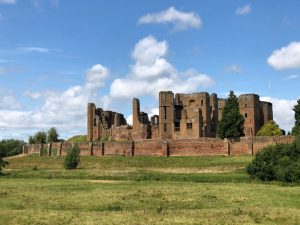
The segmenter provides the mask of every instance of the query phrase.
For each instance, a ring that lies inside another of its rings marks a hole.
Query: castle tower
[[[95,113],[96,107],[94,103],[88,103],[87,110],[87,141],[92,141],[93,139],[94,126],[96,126],[96,122]]]
[[[214,137],[214,139],[217,135],[218,119],[218,99],[216,94],[214,93],[210,95],[210,103],[211,119],[211,137]]]
[[[173,105],[174,100],[174,96],[173,92],[169,91],[163,91],[159,93],[159,128],[160,138],[163,139],[172,139],[173,128],[174,114],[174,103]]]
[[[245,136],[255,136],[258,131],[260,128],[260,105],[259,96],[255,94],[243,94],[245,95],[240,95],[239,100],[239,104],[240,114],[244,117],[245,121],[244,126],[244,132]]]
[[[268,122],[268,121],[273,120],[273,116],[272,103],[263,101],[261,101],[260,104],[260,112],[261,116],[260,121],[260,125],[261,127]]]

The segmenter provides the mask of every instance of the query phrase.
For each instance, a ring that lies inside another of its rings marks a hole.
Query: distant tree
[[[286,135],[286,131],[283,129],[281,129],[281,132],[284,137]]]
[[[34,139],[36,144],[45,144],[47,139],[47,137],[46,132],[42,131],[39,131],[35,134]]]
[[[2,175],[2,169],[9,163],[2,158],[6,157],[6,152],[1,150],[0,148],[0,175]]]
[[[4,152],[5,154],[5,156],[11,156],[16,155],[22,153],[22,149],[26,142],[19,140],[9,139],[11,140],[4,140],[0,141],[0,151]]]
[[[292,135],[300,135],[300,99],[298,99],[297,103],[294,107],[294,109],[293,109],[295,113],[294,118],[295,116],[295,125],[292,130]]]
[[[29,144],[35,144],[35,141],[33,136],[29,136],[28,141]]]
[[[283,135],[283,134],[282,130],[281,130],[276,122],[272,120],[269,121],[262,127],[261,128],[257,133],[256,135],[259,136],[279,136]]]
[[[47,133],[47,141],[48,143],[53,142],[57,142],[58,140],[58,136],[59,136],[55,127],[53,127],[49,129]]]
[[[232,92],[231,90],[228,98],[225,103],[225,105],[222,112],[222,118],[220,122],[219,123],[217,133],[218,133],[218,137],[223,138],[221,139],[228,138],[244,136],[243,129],[244,121],[244,117],[240,114],[239,109],[239,105],[238,100],[233,91]]]
[[[79,164],[80,160],[80,149],[78,145],[78,144],[73,145],[75,146],[70,146],[68,149],[67,156],[65,157],[64,164],[65,169],[76,169],[78,164]]]

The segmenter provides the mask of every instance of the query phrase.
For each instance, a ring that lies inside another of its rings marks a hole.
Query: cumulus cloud
[[[0,0],[0,4],[16,4],[16,0]]]
[[[97,102],[98,97],[97,89],[104,85],[104,80],[109,74],[108,69],[98,63],[86,71],[86,79],[84,84],[80,86],[73,86],[62,92],[51,91],[39,92],[34,92],[28,91],[23,94],[26,96],[35,99],[43,97],[45,101],[41,107],[37,109],[28,111],[24,111],[6,107],[3,103],[5,98],[0,99],[0,106],[4,106],[0,110],[0,130],[18,129],[21,135],[28,134],[24,130],[33,132],[38,129],[47,129],[53,126],[57,127],[59,131],[67,135],[74,134],[80,134],[85,131],[82,130],[86,120],[86,106],[89,101]],[[12,98],[6,99],[7,102],[12,102]]]
[[[267,101],[272,102],[273,106],[273,119],[279,124],[280,128],[281,128],[288,132],[289,131],[291,131],[292,127],[293,127],[295,122],[294,117],[294,113],[293,108],[295,104],[296,106],[297,100],[293,100],[281,99],[269,97],[261,97],[260,99],[263,101]]]
[[[235,12],[235,14],[240,16],[245,15],[251,12],[252,10],[251,4],[249,4],[251,3],[247,4],[241,7],[238,7]]]
[[[11,95],[13,94],[7,94],[9,95],[1,93],[0,94],[0,112],[3,109],[7,109],[11,110],[20,109],[21,107],[21,105],[16,101],[15,96]]]
[[[283,47],[280,49],[276,50],[271,54],[267,60],[268,64],[277,70],[291,69],[295,69],[300,68],[300,42],[292,42],[288,44],[288,46]]]
[[[147,36],[138,42],[135,46],[131,57],[135,60],[135,64],[132,67],[127,77],[115,79],[111,84],[110,93],[110,98],[132,98],[132,97],[149,95],[157,97],[160,90],[170,90],[176,92],[191,92],[195,91],[200,87],[206,87],[214,85],[213,79],[207,75],[199,73],[195,70],[190,70],[183,72],[178,72],[166,59],[168,51],[168,45],[166,41],[157,41],[153,36]]]
[[[231,64],[233,65],[230,65],[225,68],[225,72],[227,73],[240,74],[242,73],[242,70],[240,66],[236,64]]]
[[[173,26],[173,31],[181,31],[193,28],[199,29],[202,25],[202,21],[199,15],[193,12],[184,12],[176,10],[174,7],[171,7],[166,10],[158,13],[150,13],[143,16],[139,18],[139,24],[172,24]]]

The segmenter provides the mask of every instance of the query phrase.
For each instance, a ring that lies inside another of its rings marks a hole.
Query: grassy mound
[[[67,142],[73,142],[73,143],[77,142],[78,143],[83,142],[87,142],[87,135],[76,135],[72,137],[67,140]]]

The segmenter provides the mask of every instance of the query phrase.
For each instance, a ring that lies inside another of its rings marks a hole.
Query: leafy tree
[[[35,134],[34,139],[36,144],[45,144],[47,139],[47,137],[46,132],[42,131],[39,131]]]
[[[221,139],[228,138],[244,136],[243,129],[244,121],[244,117],[240,114],[239,109],[239,105],[238,100],[233,91],[230,91],[229,97],[228,98],[225,103],[225,105],[222,112],[222,118],[220,122],[219,121],[218,129],[217,134],[218,132],[218,137],[223,138]]]
[[[29,136],[28,141],[29,144],[35,144],[35,141],[33,136]]]
[[[2,175],[2,168],[3,168],[9,163],[2,158],[6,157],[6,152],[0,149],[0,175]]]
[[[293,111],[294,109],[295,115],[295,125],[292,130],[292,135],[300,135],[300,99],[298,99],[296,106],[295,104]]]
[[[300,137],[298,136],[292,144],[283,144],[271,145],[265,148],[261,151],[256,154],[253,160],[247,167],[247,171],[251,178],[256,178],[260,179],[264,181],[270,181],[275,180],[285,182],[295,182],[300,183]]]
[[[16,155],[22,153],[23,144],[24,145],[25,145],[25,142],[20,140],[9,139],[11,140],[4,140],[0,141],[0,151],[4,152],[6,156],[11,156]]]
[[[73,145],[75,146],[71,146],[68,148],[68,152],[66,158],[65,156],[64,165],[65,169],[76,169],[78,164],[79,164],[80,160],[80,149],[78,145],[78,144]]]
[[[58,136],[59,136],[55,127],[53,127],[49,129],[47,133],[47,141],[48,143],[53,142],[57,142],[58,140]]]
[[[276,122],[272,120],[269,121],[262,127],[261,128],[257,133],[256,135],[259,136],[279,136],[283,135],[283,134],[282,130],[281,130]]]

